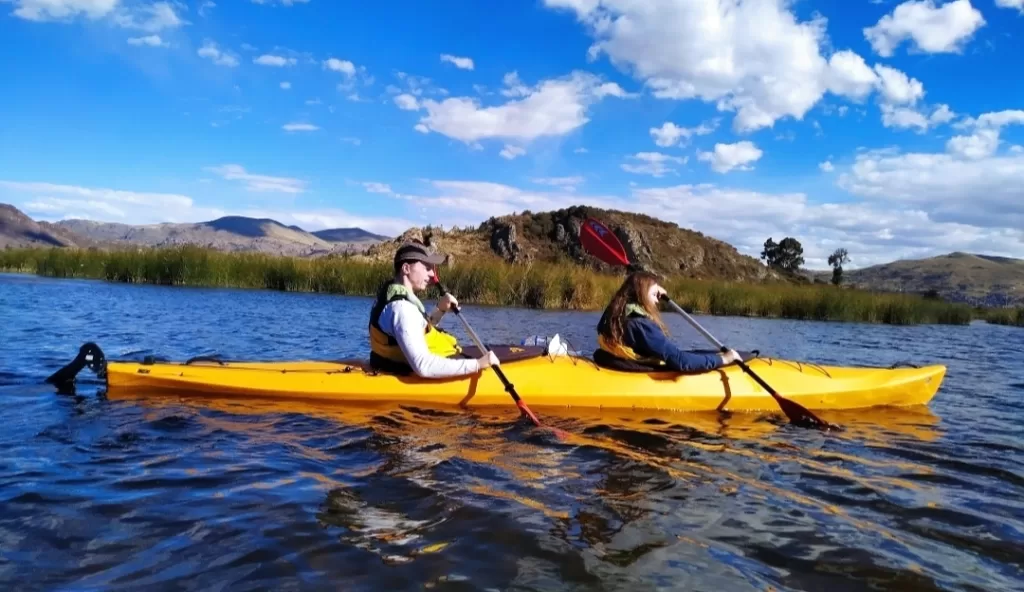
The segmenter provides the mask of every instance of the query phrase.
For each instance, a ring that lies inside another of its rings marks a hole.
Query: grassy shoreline
[[[371,296],[384,278],[391,276],[390,262],[373,263],[346,257],[307,259],[251,253],[227,253],[190,245],[155,249],[129,249],[110,251],[62,248],[0,249],[0,270],[25,272],[50,277],[103,279],[113,282],[264,289]],[[971,306],[927,299],[913,295],[870,292],[824,285],[758,284],[669,278],[665,286],[678,304],[689,311],[716,315],[895,324],[967,324],[978,317]],[[547,264],[513,265],[486,262],[455,265],[442,271],[443,279],[461,302],[514,307],[575,310],[602,310],[622,281],[621,276],[601,274],[570,264]],[[990,322],[1024,325],[1021,310],[983,317]]]

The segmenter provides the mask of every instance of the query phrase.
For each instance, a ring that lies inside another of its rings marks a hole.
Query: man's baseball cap
[[[426,246],[421,243],[413,241],[402,244],[396,252],[394,258],[395,263],[406,261],[420,261],[434,265],[441,265],[447,260],[447,256],[437,253],[431,253]]]

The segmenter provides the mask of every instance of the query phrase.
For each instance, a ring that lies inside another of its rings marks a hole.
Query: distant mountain
[[[37,222],[13,206],[6,204],[0,204],[0,248],[6,247],[65,246],[91,246],[89,240],[78,236],[68,230],[47,222]]]
[[[1024,260],[1018,259],[954,252],[949,254],[925,259],[903,260],[856,270],[845,270],[844,283],[857,287],[876,290],[924,293],[932,292],[947,300],[987,306],[1024,305]],[[823,277],[830,277],[831,272],[824,272]]]
[[[348,243],[373,242],[388,240],[389,237],[372,233],[359,228],[335,228],[316,231],[311,234],[323,240],[330,242]]]
[[[296,226],[286,226],[272,219],[237,216],[227,216],[211,221],[196,223],[165,223],[146,225],[131,225],[76,219],[60,221],[56,225],[82,236],[113,245],[138,245],[155,247],[186,244],[193,244],[224,251],[252,251],[297,256],[308,256],[336,252],[357,251],[365,247],[369,239],[346,241],[327,240]],[[377,236],[357,228],[344,230],[367,237]]]

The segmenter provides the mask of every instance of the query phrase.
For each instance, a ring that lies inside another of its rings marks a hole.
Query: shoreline
[[[111,251],[49,247],[0,250],[0,270],[53,278],[99,279],[113,282],[217,288],[238,288],[372,297],[381,281],[391,276],[391,262],[372,262],[344,256],[310,259],[246,252],[224,252],[191,245],[157,248],[142,248]],[[663,283],[676,302],[688,312],[707,315],[903,325],[933,324],[966,325],[975,320],[1011,325],[1024,325],[1024,309],[978,309],[967,304],[928,299],[915,295],[874,292],[825,284],[746,283],[669,277]],[[622,282],[623,275],[600,273],[572,264],[543,262],[521,265],[487,262],[462,263],[442,270],[443,279],[461,303],[547,310],[601,311]]]

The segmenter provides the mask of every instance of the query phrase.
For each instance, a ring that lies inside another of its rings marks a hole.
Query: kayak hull
[[[346,403],[400,403],[429,406],[489,407],[511,405],[511,398],[493,370],[463,377],[434,380],[372,372],[366,360],[265,362],[209,361],[148,363],[110,360],[104,364],[108,391],[134,394],[231,396]],[[736,364],[712,371],[691,373],[661,372],[627,372],[598,367],[590,358],[573,356],[544,356],[501,363],[506,375],[531,408],[641,409],[676,411],[720,411],[753,412],[779,409],[777,402]],[[746,364],[784,397],[813,410],[837,410],[887,406],[925,405],[935,396],[945,376],[946,366],[885,368],[824,366],[769,358],[753,358]]]

